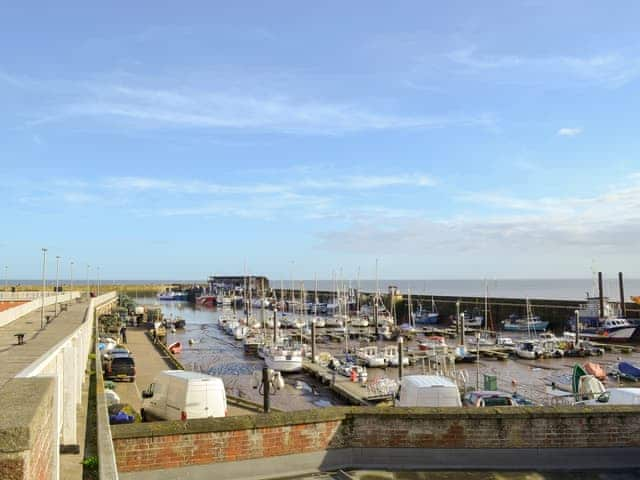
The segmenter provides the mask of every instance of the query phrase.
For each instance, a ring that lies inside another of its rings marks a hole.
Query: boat
[[[512,313],[507,319],[502,322],[502,327],[504,331],[525,332],[540,332],[544,331],[548,328],[549,322],[542,320],[539,316],[535,315],[524,319]]]
[[[580,337],[605,342],[622,342],[630,340],[634,335],[638,327],[632,324],[625,318],[621,318],[608,297],[587,296],[587,302],[581,305],[577,311],[577,316],[570,318],[570,326],[573,331],[579,330]]]
[[[439,316],[433,296],[431,300],[432,308],[430,312],[423,309],[422,304],[420,304],[418,311],[414,315],[414,322],[417,324],[422,324],[433,325],[439,323]]]
[[[635,381],[640,380],[640,368],[639,368],[628,362],[619,362],[617,368],[618,374],[622,377],[629,380]]]
[[[587,374],[583,367],[579,364],[575,364],[573,368],[572,379],[572,390],[575,395],[577,395],[579,390],[580,382],[580,378]]]
[[[343,318],[338,316],[333,315],[328,317],[325,320],[325,324],[327,328],[340,328],[344,326],[344,320]]]
[[[485,330],[478,335],[469,335],[467,338],[467,343],[470,345],[482,347],[492,347],[496,345],[496,342]]]
[[[394,367],[399,367],[398,348],[396,345],[388,345],[384,347],[383,354],[384,358],[386,359],[387,365]],[[402,362],[402,366],[409,366],[409,359],[407,355],[403,355]]]
[[[326,325],[325,319],[321,317],[315,317],[313,320],[317,328],[324,328]]]
[[[510,337],[506,337],[499,335],[496,337],[496,341],[495,345],[502,348],[511,350],[515,349],[515,344],[512,338]]]
[[[454,358],[455,362],[464,363],[473,363],[477,362],[477,356],[469,353],[464,345],[458,345],[454,351]]]
[[[602,381],[606,379],[606,373],[602,366],[597,363],[593,362],[588,362],[584,364],[584,369],[588,374],[592,375],[598,379],[598,380]]]
[[[525,359],[540,359],[543,355],[543,350],[541,346],[539,341],[535,340],[525,340],[520,342],[516,345],[515,352],[518,357]]]
[[[185,320],[181,318],[178,318],[173,322],[174,328],[178,329],[182,329],[185,328],[186,322]]]
[[[249,331],[249,327],[241,324],[236,326],[233,332],[233,333],[235,340],[242,340],[248,335]]]
[[[548,358],[558,358],[563,357],[565,352],[566,346],[564,348],[561,346],[567,343],[558,338],[551,332],[544,332],[539,334],[538,338],[543,352],[543,357]]]
[[[175,342],[168,346],[169,353],[170,351],[172,354],[176,354],[181,353],[182,349],[182,347],[181,342]]]
[[[351,320],[351,326],[356,327],[365,328],[369,326],[369,320],[365,317],[363,316],[359,316],[361,317],[356,317]]]
[[[447,354],[448,350],[448,346],[444,337],[432,335],[427,337],[418,343],[419,350],[428,352],[432,354],[438,355],[443,354]]]
[[[302,371],[302,364],[303,356],[301,348],[289,347],[282,345],[266,348],[264,354],[264,359],[268,368],[285,373],[293,373]]]
[[[463,318],[464,324],[466,328],[480,328],[484,326],[484,318],[482,315],[470,313],[466,311],[461,314]]]
[[[365,364],[368,368],[385,367],[387,364],[387,362],[384,354],[378,350],[377,346],[367,346],[361,348],[357,350],[356,354],[357,358]]]
[[[164,292],[158,293],[157,298],[158,300],[169,301],[186,301],[188,298],[188,294],[185,292],[166,291]]]
[[[395,336],[395,334],[393,328],[388,324],[385,325],[380,327],[379,328],[378,330],[380,338],[384,340],[392,340]]]
[[[196,304],[203,306],[213,306],[217,304],[217,299],[216,295],[203,295],[196,297]]]

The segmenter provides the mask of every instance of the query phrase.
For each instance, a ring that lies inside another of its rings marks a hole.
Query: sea
[[[491,298],[517,298],[582,300],[588,295],[597,295],[597,282],[593,279],[579,279],[424,279],[381,279],[377,281],[369,279],[360,281],[343,279],[338,282],[346,287],[356,288],[358,284],[362,292],[374,292],[378,289],[383,293],[387,291],[389,286],[396,286],[401,293],[406,293],[410,290],[412,294],[455,296],[485,296],[485,288]],[[117,280],[102,280],[101,283],[106,287],[111,284],[164,284],[177,283],[185,285],[205,285],[207,280],[160,279]],[[605,278],[603,282],[604,294],[613,299],[619,299],[619,289],[617,275]],[[640,279],[632,278],[625,278],[624,283],[625,298],[630,302],[630,296],[640,295]],[[301,285],[309,292],[315,288],[315,280],[299,280],[293,279],[294,289],[300,289]],[[270,287],[291,289],[292,280],[270,279]],[[317,282],[319,291],[335,290],[336,282],[324,279]],[[40,285],[40,280],[8,280],[10,285]],[[68,280],[59,280],[62,285],[68,284]],[[78,285],[84,285],[84,281],[77,281]],[[49,278],[48,282],[49,286],[53,281]],[[91,279],[92,285],[96,281]]]

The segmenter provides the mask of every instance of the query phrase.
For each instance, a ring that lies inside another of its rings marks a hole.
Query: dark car
[[[466,394],[463,398],[463,406],[474,407],[486,407],[509,406],[516,406],[517,404],[510,393],[495,391],[473,391]]]
[[[136,371],[135,366],[135,362],[133,358],[128,356],[119,357],[112,358],[105,368],[105,378],[115,380],[128,380],[132,382],[135,380]]]

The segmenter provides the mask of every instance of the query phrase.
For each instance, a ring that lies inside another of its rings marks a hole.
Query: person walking
[[[125,344],[127,343],[126,332],[126,328],[127,330],[126,324],[123,324],[121,327],[120,331],[121,341],[124,345]]]

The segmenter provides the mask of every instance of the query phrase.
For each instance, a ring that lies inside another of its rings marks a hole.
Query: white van
[[[227,412],[227,403],[224,385],[222,379],[201,373],[178,370],[169,370],[160,372],[151,385],[142,393],[143,399],[141,414],[143,421],[154,420],[182,420],[211,417],[225,417]]]
[[[435,375],[410,375],[402,378],[395,405],[399,407],[462,407],[459,389],[453,381],[446,377]]]

